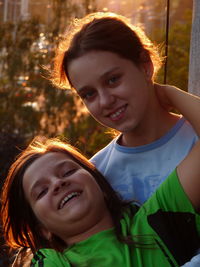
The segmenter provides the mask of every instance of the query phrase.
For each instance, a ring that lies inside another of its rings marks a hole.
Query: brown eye
[[[95,90],[90,90],[84,93],[80,94],[80,97],[84,100],[88,100],[92,99],[95,95],[96,94]]]
[[[107,82],[108,84],[108,85],[112,86],[118,83],[121,77],[120,75],[113,75],[115,76],[111,76],[108,80]]]

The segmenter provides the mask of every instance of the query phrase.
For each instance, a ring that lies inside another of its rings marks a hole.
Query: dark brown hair
[[[71,62],[91,51],[99,50],[103,51],[107,51],[115,53],[121,57],[132,61],[137,66],[141,63],[148,62],[152,62],[154,67],[154,74],[156,74],[161,65],[161,59],[159,55],[158,50],[147,37],[141,29],[141,28],[134,26],[124,17],[113,13],[102,13],[99,12],[90,14],[82,19],[74,21],[69,29],[65,34],[57,49],[55,58],[54,59],[54,69],[51,76],[51,80],[53,84],[61,88],[69,88],[69,85],[73,87],[70,81],[68,73],[68,67]]]
[[[37,159],[46,153],[55,152],[60,152],[65,154],[73,159],[77,163],[89,172],[94,178],[104,194],[106,204],[111,214],[114,223],[117,236],[119,240],[123,239],[121,235],[120,224],[120,220],[124,211],[128,205],[128,204],[122,201],[109,184],[101,174],[88,159],[80,153],[72,146],[57,139],[46,139],[37,137],[30,144],[18,157],[15,162],[11,166],[2,191],[2,205],[1,212],[4,235],[6,242],[12,248],[17,248],[24,247],[31,248],[32,252],[45,247],[50,247],[60,251],[67,247],[67,244],[56,236],[52,236],[51,240],[48,241],[40,229],[41,228],[38,220],[34,214],[25,196],[22,184],[24,174],[27,168]]]

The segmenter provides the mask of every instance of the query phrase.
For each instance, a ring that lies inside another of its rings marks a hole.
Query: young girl
[[[199,247],[200,235],[200,217],[197,212],[200,207],[200,167],[199,163],[200,153],[200,140],[189,154],[178,166],[147,202],[138,210],[137,206],[121,200],[105,179],[89,161],[72,147],[57,140],[47,140],[39,141],[35,140],[18,158],[11,167],[3,189],[2,200],[2,216],[5,239],[11,247],[21,247],[30,248],[35,255],[32,260],[32,266],[46,266],[50,267],[63,266],[135,266],[147,267],[163,266],[180,266],[190,259]],[[170,104],[168,99],[173,99],[172,104],[179,108],[191,122],[198,134],[200,134],[200,99],[172,87],[167,90],[163,90],[166,105]]]
[[[172,171],[189,152],[198,138],[190,124],[183,117],[169,112],[162,107],[157,96],[157,91],[161,91],[163,86],[154,83],[154,78],[161,65],[161,61],[157,49],[139,28],[133,26],[123,17],[115,14],[101,13],[94,13],[80,20],[76,20],[73,27],[66,34],[57,51],[52,79],[53,83],[61,88],[73,87],[80,96],[91,115],[99,122],[104,125],[120,132],[119,136],[94,156],[91,160],[97,168],[106,178],[115,190],[120,193],[123,199],[130,200],[134,199],[142,203],[147,200],[159,185]]]

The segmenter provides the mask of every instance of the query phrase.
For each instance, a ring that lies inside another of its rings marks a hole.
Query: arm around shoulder
[[[167,107],[173,107],[177,109],[191,124],[195,130],[198,136],[200,136],[200,97],[193,95],[173,86],[155,84],[155,88],[160,101],[163,106]],[[182,185],[191,202],[196,210],[200,210],[200,149],[200,141],[197,142],[190,152],[186,157],[177,167],[177,171],[180,182]]]

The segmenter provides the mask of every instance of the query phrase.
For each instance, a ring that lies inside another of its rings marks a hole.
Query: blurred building
[[[36,16],[42,18],[40,19],[47,23],[49,14],[51,8],[51,4],[49,4],[53,1],[47,0],[0,0],[0,22],[4,22],[9,21],[16,22],[20,20],[28,19],[30,17]]]
[[[29,15],[28,4],[29,6],[29,0],[0,0],[0,7],[1,11],[0,14],[0,18],[1,22],[11,21],[15,22],[19,20],[19,18],[22,19],[26,19]]]
[[[52,14],[53,4],[53,0],[0,0],[0,22],[13,21],[17,21],[21,19],[26,19],[30,17],[36,16],[40,18],[43,23],[48,23],[50,19]],[[79,8],[91,10],[97,9],[99,11],[109,11],[119,13],[128,17],[132,17],[134,18],[141,0],[85,0],[79,1],[81,0],[71,0],[70,3],[78,4]],[[87,9],[85,5],[88,5]]]

